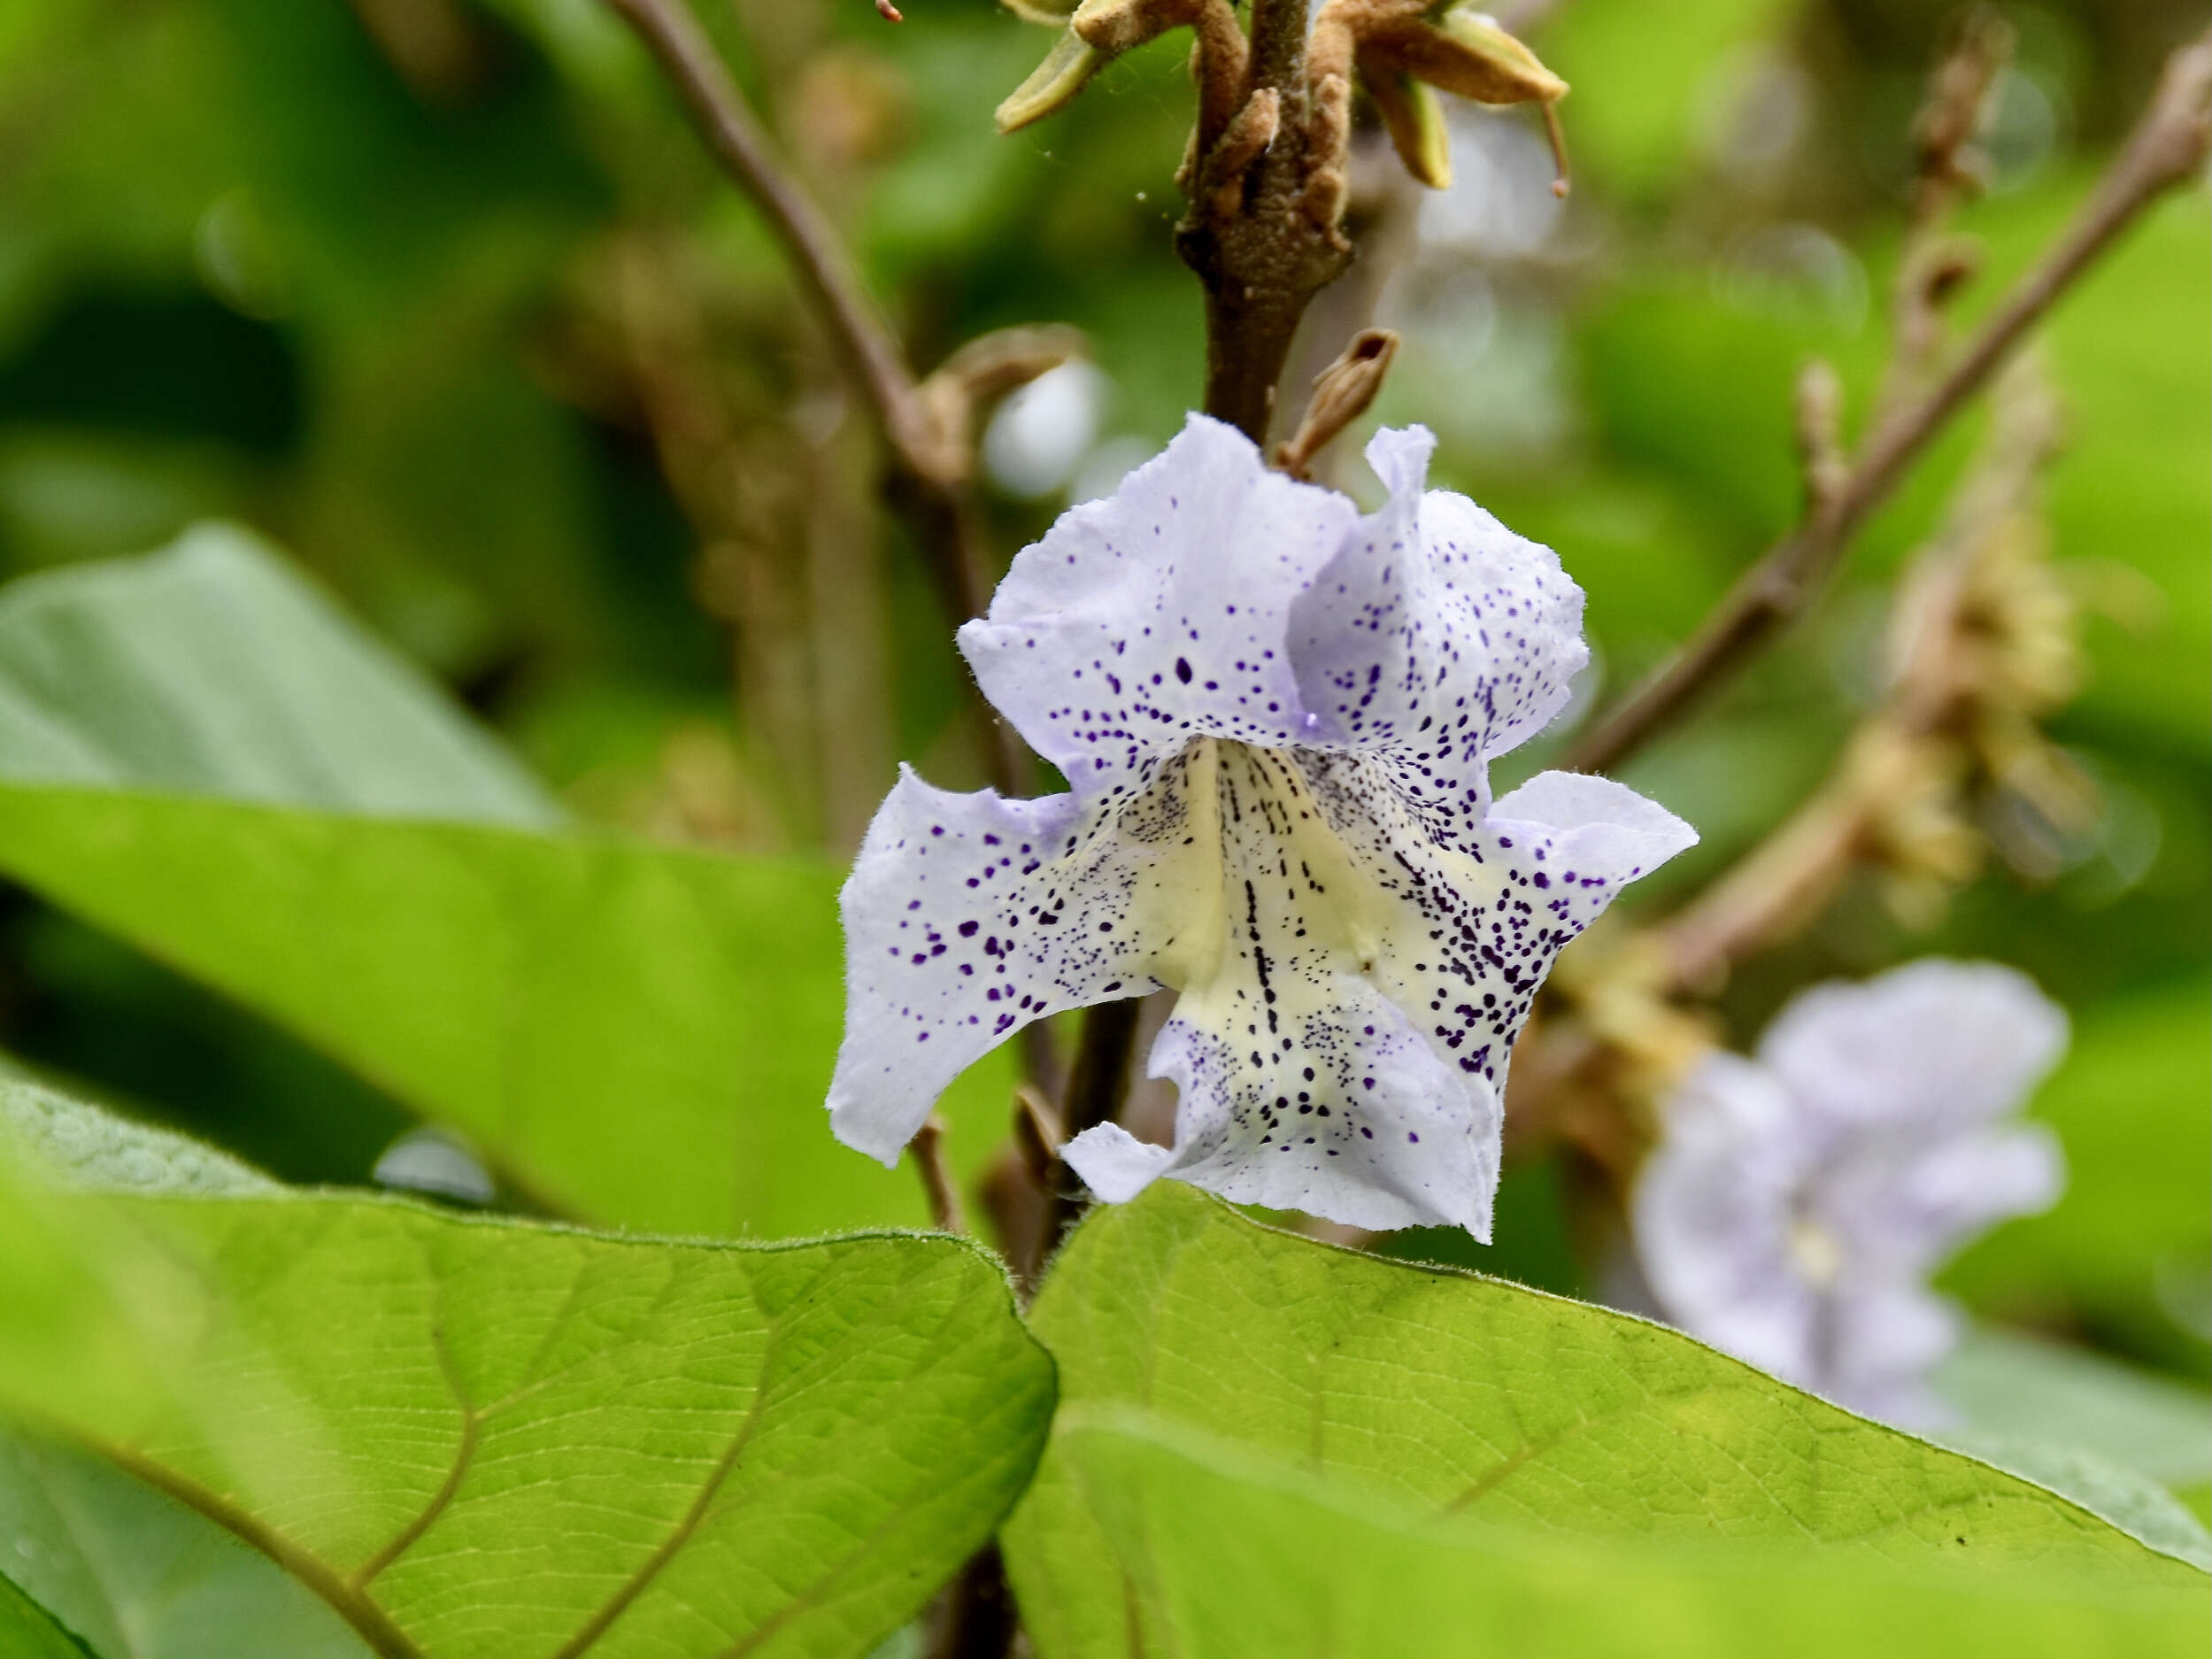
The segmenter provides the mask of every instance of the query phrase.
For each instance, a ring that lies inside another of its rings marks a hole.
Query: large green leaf
[[[0,1430],[0,1539],[12,1539],[11,1570],[20,1586],[102,1659],[366,1659],[370,1650],[335,1612],[267,1558],[183,1504],[59,1441]],[[0,1617],[0,1654],[14,1655],[4,1640],[5,1620]]]
[[[43,1085],[0,1055],[0,1130],[38,1161],[40,1167],[76,1185],[102,1190],[214,1193],[260,1193],[278,1191],[277,1184],[245,1164],[189,1138],[150,1126],[121,1120]]]
[[[1505,1283],[1348,1253],[1258,1225],[1191,1190],[1164,1183],[1131,1205],[1096,1212],[1071,1241],[1032,1310],[1032,1327],[1053,1354],[1069,1408],[1133,1408],[1364,1488],[1427,1516],[1447,1514],[1534,1532],[1671,1540],[1762,1539],[1914,1565],[1949,1563],[2098,1574],[2117,1586],[2203,1583],[2198,1573],[2031,1483],[1825,1404],[1658,1325]],[[1052,1659],[1122,1654],[1125,1584],[1067,1457],[1054,1449],[1007,1530],[1008,1566],[1041,1653]]]
[[[203,525],[157,554],[35,575],[0,591],[0,776],[47,783],[174,791],[393,816],[548,826],[562,814],[521,768],[416,670],[336,610],[253,535],[235,526]]]
[[[832,1141],[822,1107],[842,1023],[843,979],[833,871],[812,861],[747,859],[470,826],[395,822],[194,799],[0,785],[0,870],[277,1021],[424,1115],[458,1125],[526,1190],[582,1219],[655,1230],[790,1235],[924,1218],[921,1188],[910,1170],[886,1170]],[[972,1167],[1006,1123],[1011,1079],[1005,1060],[973,1069],[952,1097],[960,1161]]]
[[[87,1650],[9,1578],[0,1574],[0,1652],[12,1659],[87,1659]]]
[[[2212,1485],[2212,1393],[2045,1339],[1990,1330],[1974,1331],[1938,1371],[1937,1389],[1966,1423],[1983,1434],[2077,1447],[2170,1486]]]
[[[1925,1563],[1885,1562],[1865,1551],[1816,1558],[1738,1544],[1690,1550],[1587,1541],[1449,1521],[1158,1425],[1111,1418],[1063,1428],[1055,1445],[1110,1544],[1123,1596],[1098,1641],[1105,1650],[1198,1655],[1212,1659],[1293,1659],[1343,1655],[1509,1655],[1520,1659],[1759,1659],[1878,1652],[1901,1659],[2005,1655],[2009,1659],[2137,1659],[2201,1654],[2211,1621],[2200,1587],[2123,1588],[2052,1571],[1943,1572],[1932,1550]]]
[[[39,1262],[14,1257],[0,1310],[0,1401],[163,1490],[251,1544],[325,1601],[384,1659],[517,1654],[859,1655],[909,1617],[994,1528],[1029,1478],[1052,1406],[1052,1367],[1016,1319],[1004,1271],[984,1253],[954,1238],[882,1234],[779,1246],[659,1242],[433,1212],[397,1200],[281,1193],[224,1197],[58,1192],[15,1175],[4,1212],[50,1248]],[[57,1275],[77,1317],[58,1329],[20,1284]]]

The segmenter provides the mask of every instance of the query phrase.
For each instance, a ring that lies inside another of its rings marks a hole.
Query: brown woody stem
[[[1885,500],[1909,465],[2007,359],[2023,336],[2094,260],[2165,190],[2194,176],[2212,140],[2212,41],[2200,40],[2173,53],[2148,109],[2083,209],[2040,262],[2012,288],[1961,359],[1923,396],[1887,413],[1863,443],[1843,483],[1745,575],[1676,656],[1600,721],[1567,758],[1570,769],[1599,773],[1616,768],[1719,682],[1743,666],[1779,628],[1796,615],[1842,559],[1857,528]]]
[[[1076,1053],[1070,1069],[1061,1129],[1065,1139],[1071,1140],[1085,1130],[1113,1121],[1126,1097],[1131,1075],[1134,1042],[1143,1002],[1139,997],[1094,1005],[1084,1011]],[[1081,1215],[1083,1207],[1077,1183],[1064,1163],[1056,1162],[1048,1202],[1048,1217],[1042,1245],[1042,1255],[1047,1258]]]

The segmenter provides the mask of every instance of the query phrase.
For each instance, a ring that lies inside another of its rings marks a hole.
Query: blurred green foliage
[[[423,1120],[457,1130],[516,1208],[615,1229],[784,1237],[925,1218],[911,1169],[883,1170],[835,1145],[820,1112],[842,1015],[838,868],[902,759],[938,783],[980,783],[979,737],[945,614],[920,547],[886,499],[882,455],[771,238],[701,149],[641,51],[597,0],[29,0],[0,10],[0,1052],[138,1117],[187,1126],[285,1179],[357,1185]],[[2202,1606],[2133,1586],[2183,1570],[2012,1475],[1846,1416],[1654,1327],[1508,1286],[1339,1255],[1252,1226],[1181,1188],[1088,1225],[1036,1308],[1075,1412],[1008,1539],[1051,1651],[1114,1650],[1123,1623],[1205,1652],[1294,1652],[1314,1632],[1396,1650],[1425,1619],[1497,1632],[1576,1632],[1574,1652],[1719,1652],[1772,1616],[1861,1644],[2068,1650],[2194,1641]],[[389,1199],[280,1197],[226,1160],[149,1132],[31,1137],[95,1185],[248,1184],[258,1197],[51,1199],[0,1173],[0,1382],[50,1416],[126,1442],[134,1412],[174,1410],[167,1450],[274,1509],[404,1519],[450,1465],[383,1438],[380,1409],[451,1431],[436,1350],[545,1314],[544,1342],[598,1339],[558,1309],[592,1273],[591,1308],[644,1308],[553,1474],[682,1507],[699,1482],[638,1481],[634,1461],[667,1453],[649,1381],[728,1408],[693,1360],[744,1333],[741,1383],[806,1325],[834,1360],[838,1411],[816,1395],[764,1413],[841,1495],[764,1529],[785,1553],[749,1579],[703,1538],[679,1564],[734,1597],[723,1634],[853,1652],[906,1614],[1005,1509],[1044,1432],[1044,1365],[980,1254],[876,1236],[768,1254],[444,1216]],[[1354,212],[1370,256],[1313,314],[1308,373],[1373,311],[1406,336],[1372,423],[1424,421],[1443,436],[1439,476],[1552,544],[1589,597],[1584,712],[1658,660],[1796,514],[1790,386],[1804,360],[1832,361],[1856,426],[1888,354],[1910,120],[1949,9],[1905,0],[1566,0],[1528,8],[1567,105],[1577,189],[1562,210],[1525,121],[1459,112],[1461,185],[1436,200],[1354,167]],[[2099,797],[2093,824],[2066,834],[1991,823],[1999,847],[2025,848],[1908,928],[1869,882],[1737,979],[1722,1008],[1746,1042],[1799,987],[1924,952],[1992,956],[2031,971],[2073,1013],[2073,1049],[2034,1110],[2065,1146],[2062,1202],[1988,1237],[1948,1271],[1984,1324],[1938,1380],[1990,1458],[2195,1560],[2204,1547],[2157,1482],[2206,1511],[2212,1369],[2212,231],[2200,189],[2165,203],[2058,310],[2035,350],[2064,405],[2069,437],[2042,505],[2069,590],[2081,600],[2090,677],[2053,728]],[[793,172],[823,202],[920,371],[991,328],[1060,320],[1083,330],[1102,378],[1079,454],[1041,490],[1000,471],[983,508],[995,558],[1039,534],[1076,487],[1110,486],[1198,397],[1203,341],[1197,287],[1175,260],[1173,175],[1190,121],[1179,42],[1117,58],[1072,109],[1009,140],[991,107],[1042,49],[994,0],[915,0],[889,30],[860,0],[698,0]],[[353,1651],[320,1602],[147,1485],[42,1439],[0,1437],[0,1529],[70,1549],[0,1564],[0,1647],[37,1654]],[[1825,772],[1873,688],[1886,584],[1938,523],[1984,422],[1969,415],[1870,524],[1834,593],[1770,654],[1641,757],[1629,780],[1698,824],[1704,843],[1638,896],[1684,895],[1757,841]],[[2188,0],[2051,0],[2000,6],[2020,35],[1989,132],[1980,267],[1959,310],[1983,313],[2084,199],[2165,50],[2202,24]],[[1557,1150],[1506,1172],[1498,1244],[1409,1233],[1393,1253],[1481,1267],[1549,1292],[1600,1289],[1605,1239],[1589,1237],[1583,1169]],[[1787,1572],[1655,1554],[1669,1533],[1874,1530],[1899,1557],[2119,1562],[2116,1579]],[[270,1361],[333,1462],[279,1469],[178,1404],[228,1376],[196,1339]],[[915,1501],[840,1516],[898,1532],[826,1601],[767,1583],[830,1560],[808,1530],[918,1470],[951,1465],[946,1422],[991,1440]],[[977,1177],[1005,1134],[1010,1059],[976,1067],[947,1100],[955,1169]],[[560,1554],[579,1530],[529,1509],[456,1512],[582,1597]],[[1632,1535],[1568,1554],[1430,1514],[1457,1493],[1479,1521]],[[1280,1630],[1192,1564],[1265,1560]],[[668,1328],[669,1285],[705,1286],[708,1336]],[[389,1581],[438,1620],[443,1556]],[[1333,482],[1372,498],[1354,433],[1330,458]],[[844,1263],[850,1301],[815,1299],[812,1263]],[[1513,758],[1514,775],[1558,754],[1562,733]]]
[[[831,874],[902,757],[949,786],[981,779],[947,624],[913,545],[876,505],[871,444],[770,240],[710,165],[628,36],[586,0],[77,0],[13,5],[0,21],[0,575],[147,552],[212,516],[250,526],[511,742],[582,823],[784,863],[752,866],[670,847],[551,853],[485,830],[380,829],[392,869],[443,869],[458,887],[406,913],[397,876],[337,902],[311,844],[350,803],[291,796],[284,808],[10,795],[4,830],[33,887],[0,892],[0,1045],[151,1115],[185,1122],[300,1177],[358,1180],[412,1111],[452,1119],[559,1196],[607,1218],[661,1226],[826,1225],[818,1182],[874,1191],[850,1220],[916,1215],[908,1186],[829,1146],[811,1114],[838,1019]],[[1577,193],[1543,237],[1424,248],[1381,297],[1408,343],[1376,418],[1427,421],[1447,436],[1439,472],[1559,551],[1590,596],[1593,696],[1654,661],[1797,508],[1787,388],[1807,355],[1835,360],[1861,414],[1881,367],[1912,104],[1946,13],[1889,0],[1572,0],[1537,38],[1567,80]],[[2212,369],[2206,352],[2212,244],[2200,192],[2167,204],[2065,303],[2043,346],[2072,428],[2046,503],[2059,552],[2090,608],[2091,683],[2057,733],[2103,793],[2103,824],[2030,878],[1990,874],[1930,933],[1909,933],[1861,891],[1730,992],[1739,1037],[1804,982],[1931,949],[2019,961],[2077,1014],[2083,1043],[2044,1106],[2068,1139],[2077,1185],[2060,1210],[1990,1239],[1954,1277],[1982,1308],[2206,1377],[2212,1223],[2202,1187],[2212,636]],[[1096,450],[1163,438],[1198,395],[1198,293],[1168,245],[1188,100],[1179,45],[1130,54],[1055,120],[1000,141],[988,112],[1032,64],[1042,39],[988,0],[918,0],[895,31],[855,0],[744,0],[702,8],[798,173],[831,209],[921,368],[992,326],[1073,321],[1108,377]],[[1908,482],[1814,621],[1633,769],[1631,781],[1700,825],[1705,845],[1665,878],[1678,892],[1745,848],[1818,777],[1864,696],[1877,587],[1936,518],[1974,435],[1967,421]],[[1983,307],[2076,204],[2192,10],[2161,0],[2007,7],[2023,42],[1992,195],[1966,216],[1986,256],[1963,310]],[[360,971],[398,996],[449,971],[568,1034],[543,1090],[674,1125],[667,1198],[587,1130],[521,1154],[534,1087],[462,1088],[496,1058],[397,1067],[374,999],[317,1012],[300,963],[318,936],[391,959]],[[823,1166],[735,1207],[715,1115],[749,1077]],[[1515,1227],[1491,1263],[1574,1289],[1556,1170],[1509,1177]],[[998,1130],[1005,1073],[975,1078],[957,1119],[970,1169]],[[196,853],[136,893],[97,851],[120,837]],[[993,496],[988,525],[1001,559],[1047,523],[1060,499]],[[788,947],[767,985],[725,945],[740,915]],[[252,968],[208,945],[239,910],[273,913]],[[592,927],[553,939],[544,884],[593,897]],[[660,944],[621,922],[627,906],[679,918],[689,981]],[[576,975],[616,961],[620,1010]],[[766,1032],[795,1037],[788,1069],[760,1058]],[[276,915],[286,891],[325,907]]]

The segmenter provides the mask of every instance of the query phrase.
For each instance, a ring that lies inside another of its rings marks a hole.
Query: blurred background
[[[983,777],[938,590],[882,493],[880,451],[759,222],[711,165],[641,53],[595,0],[19,0],[0,12],[0,578],[154,548],[209,517],[252,525],[501,732],[582,821],[633,836],[836,860],[849,854],[902,758],[952,788]],[[1806,358],[1830,358],[1861,412],[1881,373],[1920,89],[1952,19],[1915,0],[1568,0],[1520,9],[1533,43],[1565,79],[1576,190],[1557,203],[1541,129],[1522,112],[1453,109],[1453,188],[1420,191],[1366,135],[1353,205],[1366,258],[1310,318],[1305,375],[1372,317],[1406,338],[1375,420],[1436,428],[1441,477],[1559,552],[1591,598],[1584,712],[1653,662],[1799,510],[1789,386]],[[1805,938],[1738,976],[1726,1008],[1740,1045],[1797,986],[1931,951],[2015,962],[2074,1013],[2075,1050],[2037,1107],[2065,1138],[2074,1184],[2055,1212],[2005,1229],[1953,1268],[1947,1286],[1988,1314],[2200,1379],[2212,1377],[2212,981],[2205,966],[2212,907],[2212,237],[2196,190],[2164,203],[2059,310],[2042,349],[2070,435],[2042,503],[2085,630],[2086,687],[2050,730],[2098,792],[2090,822],[1985,824],[2000,857],[1942,908],[1902,914],[1872,883],[1848,890]],[[1180,37],[1118,60],[1067,112],[1006,139],[990,115],[1050,43],[989,0],[914,0],[894,29],[861,0],[710,0],[701,7],[793,167],[836,218],[923,372],[982,331],[1029,321],[1074,324],[1090,354],[999,405],[983,437],[990,535],[998,562],[1163,443],[1199,394],[1199,291],[1169,247],[1190,102]],[[21,890],[0,885],[0,1048],[302,1180],[359,1181],[409,1120],[387,1097],[259,1021]],[[1873,526],[1814,621],[1627,774],[1705,833],[1648,901],[1692,888],[1755,840],[1817,781],[1871,695],[1885,583],[1934,521],[1976,436],[1963,421]],[[1991,107],[1989,190],[1962,219],[1986,248],[1969,318],[2055,233],[2203,7],[2169,0],[2000,5],[2018,39]],[[1510,1176],[1489,1269],[1576,1290],[1553,1171],[1538,1162]],[[1330,461],[1339,486],[1373,499],[1354,438]]]

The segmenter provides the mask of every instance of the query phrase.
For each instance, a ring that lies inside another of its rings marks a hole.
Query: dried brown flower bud
[[[1425,27],[1391,31],[1391,47],[1407,71],[1448,92],[1487,104],[1553,103],[1567,96],[1568,84],[1546,68],[1529,48],[1472,4],[1449,4]]]

